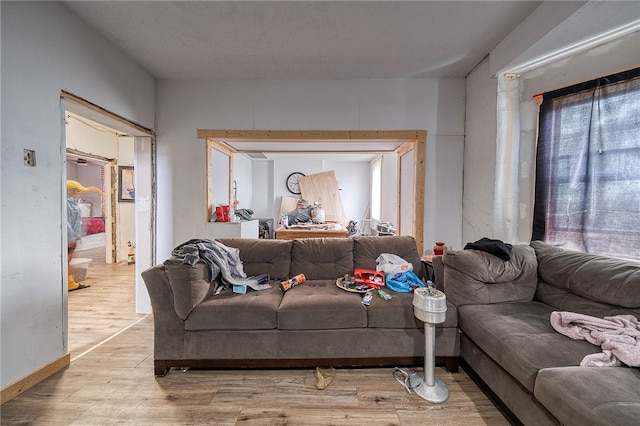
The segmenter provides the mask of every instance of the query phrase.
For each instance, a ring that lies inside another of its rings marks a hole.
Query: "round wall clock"
[[[305,176],[303,173],[299,172],[293,172],[287,177],[286,182],[287,189],[292,193],[298,195],[302,194],[299,186],[298,179]]]

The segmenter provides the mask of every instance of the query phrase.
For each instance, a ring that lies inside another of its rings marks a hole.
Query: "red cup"
[[[216,206],[216,220],[219,222],[229,222],[229,206],[221,206]],[[226,207],[226,214],[225,211],[225,207]]]
[[[224,222],[229,222],[230,220],[229,214],[230,212],[230,206],[228,205],[224,205],[220,207],[222,207],[223,221]]]

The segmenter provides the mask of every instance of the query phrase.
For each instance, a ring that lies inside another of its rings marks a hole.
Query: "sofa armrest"
[[[151,303],[154,313],[159,312],[173,311],[175,316],[173,295],[165,269],[164,264],[159,264],[151,267],[141,273],[144,282],[150,297]]]
[[[184,321],[177,314],[174,307],[174,302],[173,293],[165,269],[164,265],[160,264],[149,268],[141,273],[149,294],[152,308],[154,323],[154,355],[155,359],[170,359],[175,358],[175,354],[182,351],[181,345],[182,339],[176,339],[175,336],[184,334]]]
[[[449,251],[442,256],[444,291],[450,301],[457,306],[469,304],[484,304],[529,301],[533,300],[537,286],[537,261],[534,250],[527,245],[514,245],[511,259],[506,261],[486,252],[475,250],[467,250]]]
[[[208,265],[204,261],[199,261],[194,265],[185,264],[181,259],[175,258],[169,258],[164,263],[164,270],[173,294],[173,307],[176,313],[182,320],[186,320],[193,309],[213,293],[213,286],[211,283],[211,273]]]
[[[438,255],[437,256],[433,256],[432,261],[433,271],[434,273],[435,285],[437,289],[444,292],[444,265],[442,260],[442,256]]]

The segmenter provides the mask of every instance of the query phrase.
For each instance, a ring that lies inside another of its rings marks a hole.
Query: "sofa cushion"
[[[291,259],[290,276],[294,276],[303,273],[307,280],[334,280],[347,274],[353,274],[353,240],[344,238],[309,238],[307,239],[299,239],[293,240],[293,246],[291,254]]]
[[[413,293],[401,293],[386,289],[384,290],[393,297],[389,300],[385,300],[375,295],[367,308],[368,324],[368,328],[382,328],[403,329],[415,327],[419,329],[423,329],[424,323],[415,317],[413,306]],[[454,305],[447,301],[447,310],[445,322],[436,325],[436,327],[457,327],[457,311]]]
[[[211,294],[213,290],[210,281],[210,271],[208,266],[203,262],[199,261],[193,266],[183,263],[181,259],[172,257],[164,262],[165,270],[173,293],[174,307],[177,315],[182,319],[186,319],[195,307]]]
[[[640,318],[640,309],[629,309],[598,302],[570,293],[566,290],[548,284],[543,281],[539,281],[534,300],[544,303],[551,306],[556,310],[580,313],[600,318],[607,316],[622,315],[633,315]]]
[[[636,309],[640,308],[640,263],[598,255],[567,250],[539,241],[535,241],[530,244],[534,248],[538,261],[538,273],[541,280],[550,285],[564,290],[568,293],[577,295],[594,301],[627,308]]]
[[[219,242],[227,246],[239,249],[239,255],[243,265],[244,271],[247,276],[253,276],[263,274],[268,274],[274,280],[283,280],[288,278],[291,260],[292,241],[288,240],[265,240],[233,238],[234,239],[218,239]]]
[[[536,380],[534,394],[537,399],[558,419],[561,424],[592,425],[636,425],[640,416],[640,370],[636,368],[614,367],[564,367],[544,369],[539,372]]]
[[[248,290],[246,294],[238,294],[228,290],[210,297],[195,307],[185,322],[185,330],[268,330],[277,328],[277,310],[282,298],[282,294],[276,282],[272,282],[272,288],[258,291]]]
[[[469,338],[527,389],[533,393],[537,372],[544,368],[579,365],[581,360],[587,355],[600,352],[600,348],[585,341],[574,340],[555,331],[550,324],[550,315],[554,308],[538,302],[523,302],[495,304],[458,306],[459,329]]]
[[[413,265],[413,270],[416,275],[423,279],[423,274],[420,256],[418,252],[416,242],[414,238],[410,236],[378,236],[376,237],[357,237],[353,239],[353,253],[354,267],[372,270],[376,270],[376,259],[383,253],[388,253],[395,254]]]
[[[322,281],[307,281],[286,291],[278,310],[278,330],[323,330],[357,328],[367,328],[367,313],[360,294],[347,292],[338,288],[333,280],[324,280]]]
[[[441,258],[444,265],[444,288],[448,299],[456,305],[531,301],[534,297],[537,284],[537,263],[534,250],[526,245],[513,245],[511,260],[506,261],[484,251],[474,250],[447,251]]]

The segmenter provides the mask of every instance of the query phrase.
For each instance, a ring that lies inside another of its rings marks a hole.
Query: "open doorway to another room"
[[[103,192],[91,191],[83,192],[77,200],[80,209],[81,221],[81,236],[77,243],[75,251],[76,256],[81,256],[88,250],[92,251],[92,260],[108,263],[114,263],[114,246],[112,236],[113,223],[112,218],[114,210],[110,195],[111,179],[111,172],[116,159],[100,158],[90,154],[67,147],[66,166],[67,180],[72,180],[88,188],[98,188]],[[75,139],[71,137],[67,139]]]
[[[135,212],[133,202],[119,202],[117,195],[119,179],[117,172],[119,166],[133,167],[134,155],[134,143],[133,138],[93,121],[67,111],[65,115],[66,163],[67,180],[76,182],[85,188],[99,188],[101,192],[94,190],[80,192],[76,200],[81,212],[81,234],[69,263],[69,280],[73,280],[81,287],[73,290],[69,285],[68,308],[68,350],[73,358],[79,356],[127,325],[136,318],[135,309],[135,268],[129,260],[129,247],[133,248],[135,240]]]
[[[267,176],[261,180],[251,178],[253,193],[250,200],[256,204],[273,207],[265,211],[262,207],[252,206],[267,218],[275,211],[276,215],[270,219],[276,222],[282,217],[284,202],[277,204],[278,192],[285,194],[279,198],[294,206],[299,193],[292,197],[282,190],[287,190],[283,183],[290,175],[300,173],[305,176],[330,171],[341,171],[343,160],[349,158],[353,164],[347,166],[351,171],[356,162],[367,162],[367,182],[357,181],[349,200],[353,201],[364,193],[363,202],[350,210],[358,214],[349,216],[354,222],[360,220],[362,233],[366,235],[387,235],[392,234],[414,236],[419,253],[423,253],[425,211],[426,131],[422,130],[330,130],[318,131],[296,130],[212,130],[198,129],[198,138],[206,140],[209,166],[207,179],[208,189],[206,220],[210,222],[216,203],[232,203],[230,182],[239,181],[234,164],[236,156],[244,154],[252,160],[251,166],[264,160],[271,162],[271,166],[259,168]],[[229,158],[230,167],[218,168],[213,173],[212,161],[218,152]],[[347,187],[353,180],[350,175],[337,190],[347,192]],[[310,165],[312,157],[321,158]],[[368,188],[376,194],[370,198]],[[377,166],[377,176],[372,175]],[[283,167],[275,166],[276,162]]]
[[[148,314],[150,305],[144,284],[138,279],[139,273],[153,263],[153,177],[152,132],[137,126],[94,105],[62,92],[65,103],[65,157],[66,181],[73,180],[84,188],[94,187],[99,190],[75,192],[82,222],[82,234],[72,254],[70,269],[75,276],[75,281],[83,283],[83,288],[68,291],[65,279],[65,290],[67,302],[66,316],[68,332],[66,345],[72,362],[118,333],[138,322]]]

